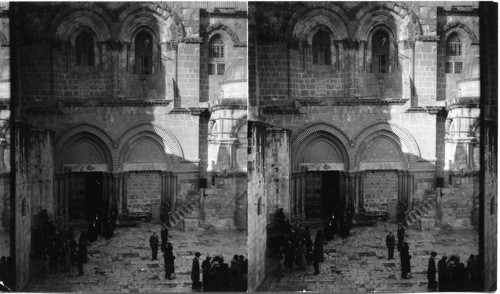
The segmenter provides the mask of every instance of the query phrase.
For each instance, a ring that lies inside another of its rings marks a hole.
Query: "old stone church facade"
[[[460,228],[478,227],[479,221],[478,181],[479,177],[479,27],[478,2],[426,2],[282,2],[278,3],[250,3],[249,46],[249,145],[249,252],[250,268],[249,289],[257,289],[265,276],[266,230],[278,208],[283,208],[288,217],[308,222],[324,219],[333,212],[352,207],[356,216],[371,214],[385,216],[394,221],[401,214],[408,225],[420,227],[449,226]]]
[[[247,223],[247,133],[246,129],[247,77],[247,3],[214,2],[100,3],[62,3],[23,3],[15,6],[17,41],[16,51],[18,83],[15,94],[18,116],[16,120],[16,216],[16,265],[18,290],[27,282],[29,273],[30,232],[34,216],[44,209],[58,222],[87,220],[116,207],[120,215],[126,212],[151,212],[154,219],[158,218],[160,205],[164,204],[171,209],[171,223],[186,229],[246,229]]]

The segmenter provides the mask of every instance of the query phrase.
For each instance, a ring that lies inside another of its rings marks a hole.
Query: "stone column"
[[[358,209],[360,209],[360,210],[364,208],[364,176],[365,172],[364,171],[360,171],[359,176],[359,192]]]
[[[408,200],[409,210],[413,209],[413,200],[414,196],[413,192],[414,188],[414,174],[411,172],[406,172],[408,173],[407,190],[409,201]]]
[[[122,186],[122,193],[120,198],[119,199],[119,207],[118,205],[119,214],[121,214],[122,210],[127,209],[127,185],[129,177],[129,172],[125,172],[123,173]]]
[[[300,210],[299,212],[301,216],[301,219],[305,220],[305,208],[306,188],[306,171],[300,173],[300,195],[298,201],[300,204]]]
[[[292,172],[291,189],[292,187],[291,194],[291,211],[292,215],[297,215],[299,211],[298,208],[298,202],[297,202],[299,191],[300,184],[300,180],[299,173],[297,172]]]
[[[109,197],[108,198],[108,209],[109,209],[114,201],[115,204],[118,203],[120,198],[123,193],[123,173],[117,172],[113,172],[112,175],[112,191]]]
[[[171,204],[171,209],[173,212],[176,208],[177,202],[177,182],[178,176],[175,174],[171,173],[169,184],[170,188],[169,187],[170,195],[168,198],[170,198]]]

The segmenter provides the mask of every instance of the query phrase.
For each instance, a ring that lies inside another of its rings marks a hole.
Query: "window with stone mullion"
[[[145,74],[147,75],[152,74],[153,62],[153,54],[152,39],[150,35],[145,32],[141,32],[136,36],[135,41],[135,56],[136,70],[136,74]]]
[[[224,44],[223,40],[220,35],[216,35],[210,40],[209,47],[209,54],[208,75],[224,75],[225,67],[225,61],[224,57],[225,55],[224,48]]]
[[[384,31],[380,30],[375,33],[372,38],[372,60],[374,71],[374,73],[389,73],[390,55],[390,42],[389,37]]]

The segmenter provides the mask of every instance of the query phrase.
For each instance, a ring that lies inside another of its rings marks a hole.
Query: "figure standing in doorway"
[[[159,243],[158,236],[155,234],[157,233],[153,231],[153,233],[151,237],[150,238],[149,243],[152,250],[152,260],[157,260],[157,255]]]

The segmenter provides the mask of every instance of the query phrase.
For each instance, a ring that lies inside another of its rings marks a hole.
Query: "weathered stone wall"
[[[218,229],[225,229],[246,228],[245,224],[241,223],[244,219],[241,215],[240,209],[246,209],[245,205],[242,206],[240,197],[246,197],[243,195],[247,189],[247,181],[245,173],[232,173],[224,175],[222,174],[212,173],[212,180],[215,185],[210,185],[208,189],[205,192],[205,197],[201,199],[204,215],[204,220],[203,225],[207,227],[214,227]],[[239,219],[236,218],[239,214]]]
[[[423,106],[431,106],[435,105],[436,99],[436,87],[437,75],[436,71],[437,59],[437,42],[417,42],[415,45],[414,63],[415,79],[414,83],[415,89],[414,95],[418,98],[418,105]]]
[[[14,230],[15,241],[14,239],[15,249],[15,274],[16,276],[15,289],[22,289],[26,284],[30,276],[30,263],[31,241],[31,206],[30,187],[30,181],[29,162],[31,150],[30,129],[27,125],[16,124],[14,136],[15,146],[14,154],[16,163],[15,170],[16,171],[14,183],[16,188],[14,203],[10,203],[15,206],[15,223]]]
[[[398,192],[398,175],[396,171],[367,171],[364,176],[364,208],[368,211],[389,211],[389,206],[394,204],[397,208]]]
[[[55,200],[53,191],[54,183],[53,139],[51,134],[47,131],[38,130],[31,132],[30,143],[30,156],[29,160],[30,164],[29,177],[29,184],[31,203],[31,215],[33,219],[41,210],[46,209],[50,218],[53,218],[55,214]]]
[[[268,223],[272,223],[274,219],[274,215],[280,207],[285,213],[289,218],[291,212],[290,193],[290,178],[291,172],[290,149],[290,132],[282,129],[267,129],[266,152],[266,178],[265,185],[267,201],[267,217]]]
[[[498,255],[498,152],[498,3],[481,2],[480,6],[481,44],[481,56],[480,60],[481,72],[481,147],[480,192],[481,211],[480,222],[480,239],[479,250],[484,259],[484,291],[497,291]]]
[[[479,181],[477,174],[467,175],[462,175],[456,174],[452,176],[452,185],[448,188],[441,189],[441,197],[438,198],[438,206],[442,215],[441,224],[448,225],[457,228],[471,228],[473,224],[477,224],[478,208],[474,203],[478,196],[479,192]],[[473,219],[475,216],[476,220]]]
[[[265,203],[267,203],[266,186],[265,187],[267,166],[266,159],[267,150],[266,149],[266,125],[249,121],[248,126],[249,149],[248,156],[248,201],[249,205],[248,210],[248,258],[249,262],[248,283],[248,291],[256,291],[264,279],[266,273],[265,262],[267,243],[267,211]]]
[[[437,72],[437,100],[440,101],[452,99],[458,97],[458,92],[457,81],[463,79],[462,73],[445,73],[446,53],[446,41],[448,36],[456,31],[462,42],[462,56],[456,61],[462,61],[463,65],[462,70],[479,55],[479,42],[473,43],[473,40],[463,26],[471,30],[473,34],[479,41],[479,19],[478,15],[463,13],[458,13],[455,11],[447,9],[440,9],[437,19],[437,27],[440,33],[440,41],[437,48],[437,69],[434,71]],[[453,25],[457,23],[461,25]]]
[[[160,204],[161,200],[161,176],[159,172],[130,172],[127,181],[127,206],[130,211],[150,211],[152,204]]]

